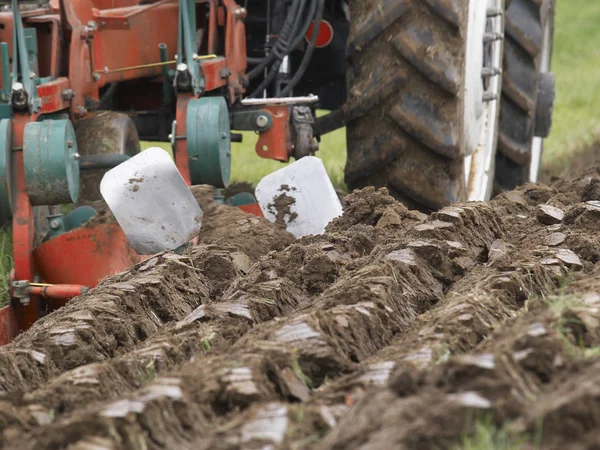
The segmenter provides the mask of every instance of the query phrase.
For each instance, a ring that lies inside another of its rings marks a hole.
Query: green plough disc
[[[70,120],[44,120],[46,121],[28,123],[25,127],[24,133],[23,150],[27,191],[33,206],[46,205],[57,205],[77,201],[79,190],[79,168],[77,146],[74,130]]]
[[[189,158],[189,164],[192,184],[209,184],[219,188],[223,188],[229,186],[231,166],[231,144],[229,115],[226,102],[223,97],[205,97],[189,101],[186,119],[186,129],[187,147]]]

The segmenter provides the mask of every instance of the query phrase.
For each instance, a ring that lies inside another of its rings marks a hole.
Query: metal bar
[[[108,155],[81,155],[79,159],[79,169],[82,170],[107,169],[113,168],[126,161],[131,158],[129,155],[117,154],[110,154]]]
[[[12,5],[14,17],[14,49],[18,49],[18,58],[17,60],[20,64],[13,62],[13,66],[20,65],[21,76],[22,76],[21,80],[29,99],[29,110],[32,111],[37,112],[38,109],[36,100],[37,93],[30,75],[30,71],[29,60],[25,37],[24,29],[17,0],[12,0]],[[13,81],[14,82],[18,81],[17,80],[16,76]],[[16,72],[15,68],[12,72]]]
[[[318,102],[319,100],[318,96],[310,95],[311,96],[297,97],[268,98],[249,99],[245,99],[241,101],[242,105],[249,106],[274,105],[285,105],[306,104],[310,104]]]
[[[172,87],[169,80],[169,71],[166,64],[162,64],[163,90],[163,97],[165,105],[171,105],[173,102],[173,94]],[[162,63],[166,63],[168,56],[167,45],[161,42],[159,45],[160,58]]]
[[[174,64],[178,61],[176,60],[171,60],[169,61],[164,61],[153,63],[127,67],[116,69],[112,69],[95,70],[94,73],[102,73],[104,74],[121,72],[156,67]],[[196,56],[192,59],[199,61],[217,58],[217,55],[213,54],[209,54],[211,55]]]
[[[5,41],[0,44],[0,50],[2,70],[3,87],[2,88],[3,100],[8,102],[10,98],[11,88],[10,61],[9,50],[9,45]]]
[[[39,286],[31,285],[27,288],[27,293],[30,295],[38,295],[43,297],[62,300],[71,299],[89,291],[87,286],[80,285],[60,284],[54,285]]]

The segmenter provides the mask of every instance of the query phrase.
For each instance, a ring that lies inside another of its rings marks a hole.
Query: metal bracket
[[[198,60],[197,50],[193,44],[195,40],[196,25],[195,8],[195,0],[179,0],[179,23],[178,38],[177,67],[178,73],[176,78],[183,77],[186,85],[186,73],[191,79],[191,88],[195,96],[199,96],[203,94],[205,90],[205,81],[200,64]]]
[[[273,119],[271,113],[265,110],[244,108],[239,110],[233,110],[231,113],[231,119],[232,129],[240,131],[250,131],[261,132],[269,130],[273,123]]]
[[[28,305],[30,301],[28,289],[30,286],[30,282],[27,280],[16,280],[12,282],[13,293],[12,297],[20,299],[20,302],[25,305]]]
[[[19,90],[13,92],[13,100],[18,99],[25,102],[29,112],[38,112],[40,106],[37,101],[37,92],[30,68],[25,33],[19,6],[17,0],[12,0],[12,9],[14,17],[13,47],[17,56],[12,55],[16,61],[13,65],[12,81],[13,86],[17,85],[19,71],[21,75],[21,80],[20,84],[22,88],[18,86],[23,92]],[[27,97],[24,100],[23,95]]]
[[[314,119],[311,111],[308,106],[294,106],[292,109],[292,116],[291,120],[292,124],[292,137],[294,144],[294,157],[297,159],[314,154],[319,148],[318,142],[314,139],[313,132]]]

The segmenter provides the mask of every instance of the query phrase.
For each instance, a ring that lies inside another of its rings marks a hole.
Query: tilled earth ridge
[[[301,239],[283,250],[263,256],[252,266],[235,247],[228,255],[230,270],[224,280],[218,280],[208,255],[196,262],[193,255],[175,257],[178,263],[196,268],[189,276],[204,276],[206,296],[186,315],[174,316],[148,336],[103,357],[58,367],[33,383],[18,385],[0,404],[0,417],[5,448],[254,448],[353,447],[388,448],[387,439],[399,446],[451,444],[470,428],[467,418],[473,409],[492,412],[498,422],[515,417],[514,433],[528,432],[534,419],[523,416],[530,402],[536,402],[568,367],[589,367],[598,331],[593,301],[582,311],[548,295],[560,289],[560,298],[591,292],[598,252],[598,207],[593,188],[596,178],[588,177],[550,187],[531,185],[504,195],[489,204],[457,205],[428,216],[409,211],[379,190],[365,189],[345,198],[345,215],[331,224],[326,235]],[[535,325],[531,341],[518,341],[519,331]],[[564,324],[579,321],[584,324],[566,332]],[[528,380],[533,371],[541,381]],[[398,430],[393,421],[407,424]],[[550,408],[540,403],[539,411]]]
[[[214,187],[205,185],[197,185],[190,188],[203,213],[200,236],[198,242],[206,244],[215,244],[235,246],[254,261],[265,253],[265,246],[270,250],[282,250],[294,240],[293,236],[280,227],[273,225],[265,219],[246,213],[240,209],[222,204],[217,204],[214,199]],[[84,225],[89,227],[107,223],[117,223],[107,204],[101,201],[90,204],[98,213]]]

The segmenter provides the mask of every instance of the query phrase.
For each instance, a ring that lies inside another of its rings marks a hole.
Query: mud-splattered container
[[[307,156],[263,178],[256,187],[255,194],[264,215],[267,219],[284,227],[297,238],[308,235],[322,234],[330,221],[342,214],[342,206],[321,160],[317,157]]]

